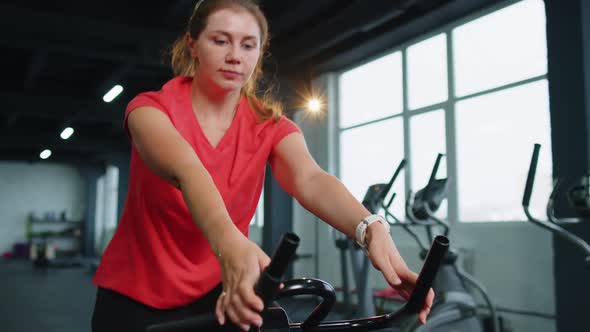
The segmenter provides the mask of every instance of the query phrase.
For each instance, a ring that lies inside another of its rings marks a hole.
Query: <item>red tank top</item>
[[[113,290],[154,308],[165,309],[187,304],[199,298],[221,282],[221,270],[208,242],[195,224],[179,190],[153,173],[142,160],[132,143],[129,176],[129,188],[123,213],[113,237],[105,251],[93,280],[95,285]],[[176,77],[168,82],[158,91],[141,93],[128,104],[125,114],[124,128],[128,133],[127,120],[129,113],[141,106],[152,106],[165,113],[182,136],[193,148],[212,178],[223,199],[231,218],[241,232],[247,236],[250,222],[255,212],[263,184],[266,164],[270,157],[274,147],[285,135],[301,131],[293,122],[284,117],[277,121],[269,120],[257,123],[256,115],[243,97],[240,103],[230,127],[214,149],[202,131],[193,112],[190,91],[192,77]]]

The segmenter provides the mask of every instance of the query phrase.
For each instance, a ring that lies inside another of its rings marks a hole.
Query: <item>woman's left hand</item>
[[[401,256],[385,226],[378,222],[370,224],[367,230],[367,240],[369,257],[374,267],[380,271],[388,283],[401,295],[408,301],[415,287],[418,275],[409,269]],[[419,313],[419,318],[422,324],[425,323],[434,299],[434,292],[431,288],[426,299],[425,305]]]

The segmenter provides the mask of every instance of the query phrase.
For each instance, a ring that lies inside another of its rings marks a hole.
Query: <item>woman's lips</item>
[[[233,71],[227,70],[220,70],[220,71],[224,77],[224,78],[232,80],[240,78],[242,75],[241,73]]]

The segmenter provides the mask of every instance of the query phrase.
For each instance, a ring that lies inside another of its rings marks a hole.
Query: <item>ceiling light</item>
[[[66,140],[71,137],[74,132],[74,129],[70,127],[67,127],[61,132],[60,137],[65,140]]]
[[[52,153],[51,150],[47,149],[43,150],[40,154],[40,158],[42,159],[46,159],[50,157]]]
[[[108,103],[115,99],[123,90],[123,87],[120,85],[116,85],[103,96],[103,101],[107,102]]]

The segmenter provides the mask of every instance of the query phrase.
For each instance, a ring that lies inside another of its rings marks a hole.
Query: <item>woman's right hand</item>
[[[216,309],[216,314],[218,321],[222,326],[228,318],[243,330],[247,331],[252,325],[260,327],[262,324],[262,318],[260,314],[264,308],[263,300],[255,294],[254,289],[255,285],[259,278],[262,270],[270,263],[270,259],[259,246],[245,237],[230,242],[220,250],[220,255],[218,258],[221,266],[223,291],[217,300]]]

